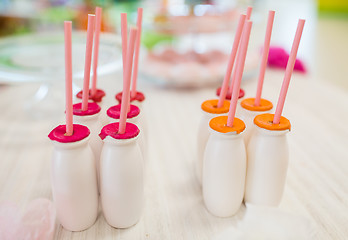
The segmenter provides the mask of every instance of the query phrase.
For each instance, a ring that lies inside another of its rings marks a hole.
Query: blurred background
[[[121,58],[119,34],[120,12],[128,12],[128,22],[135,23],[137,7],[144,7],[141,62],[140,67],[140,81],[146,81],[153,85],[171,88],[199,88],[209,86],[217,86],[222,80],[225,71],[227,58],[231,47],[238,17],[249,5],[254,7],[252,18],[254,22],[244,75],[244,79],[254,79],[257,73],[261,49],[264,37],[268,9],[276,10],[271,46],[282,48],[286,52],[290,51],[298,19],[303,17],[307,20],[298,56],[306,68],[301,74],[309,74],[311,78],[331,82],[344,89],[348,89],[348,0],[342,0],[158,0],[130,1],[112,0],[0,0],[0,83],[7,84],[22,82],[44,82],[50,79],[61,79],[64,75],[63,48],[63,20],[71,20],[76,31],[74,35],[74,76],[77,86],[81,85],[78,79],[82,79],[85,37],[83,33],[86,29],[87,13],[94,13],[95,6],[101,6],[103,10],[101,50],[99,70],[99,74],[107,74],[121,69]],[[336,63],[328,67],[328,61]]]

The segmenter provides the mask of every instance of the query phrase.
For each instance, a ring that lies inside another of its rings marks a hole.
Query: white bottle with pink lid
[[[226,126],[227,122],[227,116],[222,116],[211,119],[210,123],[210,129],[211,133],[205,149],[204,157],[202,183],[203,197],[206,208],[214,215],[220,217],[229,217],[234,215],[239,209],[242,203],[244,194],[246,169],[246,156],[245,147],[242,134],[245,128],[244,122],[237,118],[235,118],[233,127]]]
[[[106,221],[112,226],[116,228],[127,228],[137,223],[141,217],[144,198],[143,161],[141,152],[137,142],[138,138],[139,130],[136,125],[130,123],[126,123],[126,129],[124,134],[117,134],[119,127],[119,123],[111,123],[102,128],[100,135],[104,142],[101,158],[100,167],[100,190],[102,207]]]
[[[145,161],[147,154],[147,145],[145,139],[145,137],[143,131],[143,125],[140,118],[141,115],[140,110],[136,105],[131,104],[129,112],[127,114],[127,121],[134,124],[138,126],[139,130],[140,130],[138,138],[138,143]],[[110,123],[115,122],[119,122],[120,118],[121,108],[121,104],[119,104],[109,108],[107,111],[108,121]]]
[[[239,113],[240,118],[243,120],[246,125],[246,128],[244,132],[244,137],[245,145],[248,146],[249,140],[253,132],[254,128],[254,124],[253,122],[255,117],[260,114],[268,113],[272,110],[273,106],[273,104],[269,101],[265,99],[261,99],[260,104],[257,106],[254,105],[255,98],[246,98],[240,103],[241,107]]]
[[[74,104],[73,107],[74,123],[75,123],[87,126],[90,130],[91,134],[90,135],[90,139],[89,144],[93,152],[96,166],[98,175],[99,173],[99,166],[100,156],[102,148],[103,143],[99,137],[98,135],[102,126],[102,125],[99,119],[100,115],[101,109],[99,105],[93,102],[88,102],[87,109],[88,110],[83,111],[82,108],[82,104],[80,103]]]
[[[206,144],[210,135],[209,127],[209,123],[212,118],[219,116],[227,115],[229,108],[230,104],[229,101],[224,101],[223,106],[219,108],[218,106],[217,108],[218,102],[217,98],[213,100],[208,100],[203,102],[201,106],[202,114],[202,116],[199,124],[197,136],[197,158],[196,175],[198,179],[200,184],[202,183],[202,178],[203,158],[206,145]]]
[[[245,202],[254,204],[274,206],[278,206],[282,198],[286,180],[289,157],[289,153],[287,139],[287,134],[290,130],[290,121],[283,117],[281,117],[279,124],[272,124],[274,114],[263,114],[257,116],[254,121],[255,125],[255,129],[250,141],[247,149],[248,161],[245,196]]]
[[[81,231],[86,229],[93,225],[96,220],[98,213],[98,198],[97,177],[94,156],[88,143],[90,133],[88,128],[81,125],[73,124],[74,131],[72,136],[65,136],[66,129],[65,125],[61,125],[50,132],[49,137],[53,142],[54,148],[51,163],[51,181],[53,197],[59,221],[65,229],[72,231]]]

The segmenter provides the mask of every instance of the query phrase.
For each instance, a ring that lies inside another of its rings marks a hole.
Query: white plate
[[[27,82],[39,82],[56,79],[60,79],[64,78],[65,71],[64,66],[64,32],[49,32],[47,33],[38,33],[20,36],[4,38],[0,40],[0,83]],[[98,76],[109,73],[122,68],[121,49],[121,44],[120,39],[117,35],[111,34],[101,34],[100,39],[98,69]],[[78,79],[83,77],[84,62],[86,42],[86,32],[72,32],[73,79]]]

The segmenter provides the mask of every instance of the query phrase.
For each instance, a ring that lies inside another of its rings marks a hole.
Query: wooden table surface
[[[200,107],[201,102],[214,97],[215,88],[208,88],[197,90],[172,90],[153,86],[143,82],[140,87],[147,97],[144,109],[148,124],[148,163],[145,170],[145,203],[143,215],[138,224],[128,229],[122,230],[114,229],[107,224],[101,212],[95,224],[86,231],[74,233],[65,230],[57,223],[55,239],[210,239],[229,226],[233,225],[244,216],[245,209],[244,205],[234,217],[222,219],[215,217],[208,213],[203,204],[200,186],[195,176],[197,126],[201,116]],[[306,217],[316,225],[318,232],[318,239],[347,239],[348,235],[348,100],[347,92],[327,83],[318,81],[310,77],[295,74],[292,79],[284,109],[284,116],[291,120],[292,130],[288,136],[290,151],[290,160],[284,196],[280,208],[294,214]],[[24,110],[25,105],[33,95],[37,86],[33,84],[12,85],[0,85],[0,201],[13,201],[23,208],[34,199],[42,197],[52,199],[49,170],[52,145],[47,136],[50,130],[64,121],[63,109],[64,99],[62,94],[60,103],[54,103],[58,113],[51,115],[47,114],[38,118],[32,117],[32,112]],[[268,71],[262,96],[276,103],[283,77],[283,71]],[[100,80],[101,87],[107,90],[106,105],[111,107],[115,102],[112,95],[121,89],[122,80],[119,75],[112,75]],[[256,86],[256,81],[251,79],[242,82],[247,96],[253,96]]]

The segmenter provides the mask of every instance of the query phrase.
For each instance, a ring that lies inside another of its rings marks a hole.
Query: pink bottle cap
[[[99,89],[97,89],[95,95],[93,96],[91,96],[91,90],[89,90],[89,99],[94,101],[95,102],[99,103],[100,102],[101,102],[103,97],[105,96],[105,92],[103,90]],[[76,94],[76,97],[80,99],[82,99],[82,90]]]
[[[108,109],[107,111],[107,115],[112,118],[115,119],[120,119],[121,108],[121,104],[120,104],[113,106]],[[140,109],[136,106],[131,104],[130,106],[130,110],[127,114],[127,119],[135,117],[139,115],[140,113]]]
[[[130,102],[137,101],[141,102],[145,100],[145,95],[141,92],[137,91],[136,96],[134,97],[130,96]],[[122,100],[122,92],[121,92],[119,93],[118,93],[115,97],[117,101],[121,104]]]
[[[92,115],[99,113],[101,110],[101,108],[97,103],[93,102],[88,102],[88,109],[86,111],[82,111],[82,103],[78,103],[73,105],[73,115],[81,116],[85,116]]]
[[[102,140],[103,140],[108,136],[109,136],[115,139],[130,139],[136,137],[140,132],[139,128],[134,124],[130,123],[127,122],[126,124],[125,133],[121,134],[118,134],[119,124],[119,122],[115,122],[117,123],[112,123],[107,125],[103,127],[99,135]]]
[[[240,89],[239,94],[239,98],[240,98],[244,97],[245,93],[246,92],[242,89]],[[228,91],[226,95],[226,99],[229,100],[231,100],[231,92]],[[219,96],[220,96],[221,88],[220,86],[216,91],[216,95]]]
[[[48,136],[52,141],[56,141],[62,143],[68,143],[80,141],[89,136],[90,132],[90,130],[85,126],[77,124],[73,124],[73,133],[71,136],[67,136],[66,133],[66,125],[60,125],[55,128],[50,132]]]

